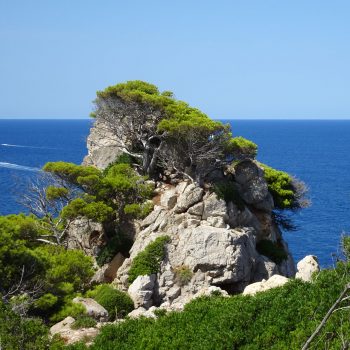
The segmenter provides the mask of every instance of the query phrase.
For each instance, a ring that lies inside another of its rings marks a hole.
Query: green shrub
[[[131,266],[129,270],[129,283],[132,283],[138,276],[143,275],[149,275],[159,272],[160,265],[164,258],[164,248],[165,244],[169,242],[170,238],[167,236],[161,236],[147,246],[144,251],[140,252],[133,260]]]
[[[128,253],[131,247],[132,247],[133,241],[123,233],[119,231],[108,241],[106,245],[102,247],[96,259],[97,265],[102,266],[112,260],[118,252],[122,253],[124,256],[128,256]]]
[[[267,257],[277,264],[279,264],[284,260],[286,260],[288,256],[284,249],[283,245],[279,242],[273,242],[269,240],[263,239],[256,244],[256,248],[259,253]]]
[[[93,318],[83,315],[85,316],[78,316],[78,317],[75,322],[71,325],[71,328],[74,329],[88,328],[96,326],[97,322]]]
[[[125,215],[129,215],[133,218],[138,219],[142,219],[146,217],[153,209],[154,205],[152,201],[147,201],[147,202],[140,204],[136,203],[130,204],[125,205],[124,210]]]
[[[104,307],[108,312],[110,321],[113,321],[117,318],[123,318],[135,308],[133,302],[127,293],[118,290],[107,284],[98,285],[94,290],[87,292],[87,296],[92,298]]]
[[[228,142],[228,146],[229,152],[233,155],[234,159],[239,160],[249,158],[255,158],[257,154],[258,147],[255,143],[240,136],[238,137],[231,138]]]
[[[70,300],[66,300],[66,301],[63,305],[58,312],[54,313],[50,318],[51,323],[55,323],[59,322],[69,316],[70,316],[76,319],[78,318],[86,315],[86,310],[84,306],[80,304],[76,303],[74,303]]]
[[[179,286],[183,286],[187,284],[191,281],[193,274],[192,270],[187,266],[183,265],[182,265],[180,266],[179,266],[174,269],[175,277],[175,281]]]
[[[239,194],[235,183],[233,182],[227,181],[223,181],[221,182],[215,183],[213,189],[216,194],[217,194],[218,198],[223,199],[227,202],[226,203],[230,202],[230,201],[237,205],[237,207],[241,210],[243,210],[245,206],[243,199],[241,198]]]

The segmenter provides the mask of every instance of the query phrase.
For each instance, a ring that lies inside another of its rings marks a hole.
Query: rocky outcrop
[[[108,321],[108,311],[102,306],[93,299],[91,298],[87,298],[77,297],[73,299],[73,303],[75,303],[83,305],[86,311],[87,315],[91,317],[100,322],[104,322]]]
[[[243,294],[244,295],[254,295],[259,292],[263,292],[268,290],[274,288],[282,286],[289,281],[289,279],[283,276],[278,275],[276,274],[271,277],[267,280],[262,280],[261,282],[257,282],[249,285],[244,289]]]
[[[318,273],[320,271],[320,267],[316,256],[310,255],[308,255],[298,262],[297,267],[297,271],[295,277],[304,280],[302,281],[310,282],[314,273]]]
[[[51,336],[59,335],[63,342],[67,345],[73,344],[79,342],[83,342],[87,345],[91,345],[93,339],[97,336],[99,332],[99,328],[95,327],[76,329],[72,329],[71,327],[75,321],[75,319],[69,316],[57,324],[56,324],[50,328],[50,332]]]
[[[104,169],[119,156],[122,152],[119,146],[119,142],[108,127],[101,121],[97,120],[94,124],[87,139],[87,143],[88,155],[84,158],[83,163],[85,165],[91,165],[95,166],[100,169]]]
[[[105,243],[106,239],[104,231],[101,223],[94,222],[84,217],[75,219],[70,225],[67,234],[67,241],[69,249],[79,249],[83,251],[87,255],[96,257],[98,254],[101,248]]]
[[[266,184],[261,186],[261,194],[253,193],[249,186],[259,177],[261,182],[261,170],[254,162],[248,161],[248,171],[239,170],[239,178],[245,193],[251,192],[252,203],[243,207],[233,202],[227,203],[213,192],[204,190],[188,182],[180,182],[176,187],[165,185],[160,189],[160,199],[153,212],[140,223],[140,230],[136,235],[134,244],[130,251],[130,257],[126,259],[118,271],[115,282],[122,290],[128,290],[137,308],[141,307],[146,310],[153,305],[172,310],[181,310],[186,303],[197,296],[213,292],[222,294],[242,292],[247,285],[264,279],[269,280],[277,274],[293,275],[294,263],[285,244],[285,249],[288,254],[288,260],[279,266],[256,251],[256,242],[262,238],[281,239],[281,233],[271,219],[267,220],[270,215],[270,206],[261,203],[271,203],[269,195],[265,194]],[[157,238],[165,235],[169,236],[170,240],[165,247],[165,258],[161,264],[159,273],[151,276],[139,276],[129,287],[128,282],[128,271],[134,258]],[[185,277],[180,275],[186,273]]]

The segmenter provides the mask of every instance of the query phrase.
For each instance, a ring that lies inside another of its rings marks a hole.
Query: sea
[[[233,135],[246,137],[258,144],[258,160],[275,168],[284,170],[306,183],[309,190],[308,195],[311,201],[311,206],[298,212],[289,214],[297,228],[294,232],[284,232],[284,236],[296,261],[310,254],[317,256],[322,267],[332,267],[341,254],[341,236],[350,232],[350,121],[332,120],[225,120],[232,125]],[[0,124],[0,216],[27,211],[20,203],[20,199],[27,190],[29,181],[37,176],[42,166],[49,161],[66,161],[80,164],[87,153],[86,140],[93,122],[87,119],[75,120],[17,120],[1,119]]]

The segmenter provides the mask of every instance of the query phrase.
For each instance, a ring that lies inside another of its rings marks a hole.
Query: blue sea
[[[294,221],[298,227],[297,231],[284,234],[296,261],[309,254],[317,255],[323,267],[334,265],[335,255],[340,253],[340,237],[342,233],[350,232],[350,136],[350,121],[314,121],[238,120],[230,121],[235,136],[243,136],[252,140],[259,145],[258,159],[262,162],[290,173],[305,182],[309,188],[309,196],[312,202],[310,207],[292,215]],[[0,120],[0,216],[25,210],[17,201],[26,189],[26,183],[30,178],[35,177],[38,171],[46,162],[59,160],[80,163],[87,152],[86,141],[91,125],[91,120]]]

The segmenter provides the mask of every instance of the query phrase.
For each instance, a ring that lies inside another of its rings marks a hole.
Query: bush
[[[235,137],[229,140],[228,145],[229,153],[231,153],[236,160],[240,160],[248,158],[255,158],[257,154],[258,147],[255,143],[240,136],[239,137]]]
[[[191,281],[193,274],[192,270],[187,266],[183,265],[182,265],[180,266],[179,266],[174,269],[175,277],[175,281],[179,286],[183,286],[187,284]]]
[[[144,251],[140,252],[133,260],[131,266],[129,270],[129,282],[132,283],[138,276],[143,275],[149,275],[157,273],[159,271],[160,265],[164,258],[164,246],[171,239],[167,236],[161,236],[147,246]]]
[[[282,262],[282,261],[287,259],[287,254],[284,249],[283,245],[279,242],[273,242],[269,240],[263,239],[256,244],[256,248],[259,253],[267,257],[271,260],[277,264],[283,263]]]
[[[107,284],[98,285],[94,290],[87,292],[87,296],[92,298],[104,307],[108,312],[110,321],[113,321],[117,318],[123,318],[135,308],[133,302],[127,293],[118,290]]]
[[[239,195],[235,182],[223,181],[221,182],[215,183],[213,189],[216,194],[217,194],[218,198],[223,199],[228,203],[228,202],[232,202],[237,205],[237,207],[241,210],[243,210],[245,206],[243,199]]]
[[[88,328],[96,326],[97,322],[93,318],[83,315],[85,316],[78,316],[78,317],[75,322],[71,325],[71,328],[74,329]]]
[[[125,215],[129,215],[133,218],[138,219],[142,219],[146,217],[153,209],[154,205],[152,201],[147,201],[147,202],[140,204],[137,203],[125,205],[124,210]]]
[[[102,266],[112,260],[118,252],[122,253],[124,256],[128,256],[128,252],[132,246],[133,242],[131,239],[121,232],[119,231],[108,241],[106,245],[102,247],[96,259],[97,265]]]

